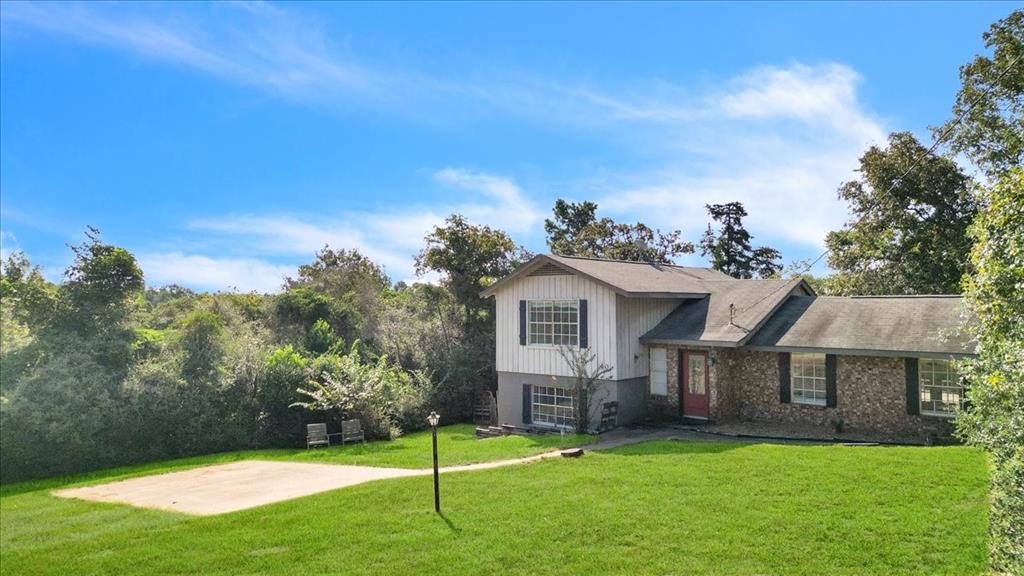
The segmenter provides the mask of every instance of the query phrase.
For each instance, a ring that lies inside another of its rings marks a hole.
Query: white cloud
[[[471,110],[536,121],[547,130],[578,131],[606,146],[607,165],[581,162],[587,172],[552,184],[561,194],[598,201],[602,212],[618,218],[639,220],[660,228],[680,228],[693,240],[708,223],[703,204],[740,201],[749,209],[748,227],[760,243],[790,242],[811,250],[820,249],[826,232],[841,225],[846,214],[834,191],[841,182],[856,176],[857,159],[869,145],[884,143],[886,128],[867,108],[857,92],[862,79],[855,69],[839,63],[761,65],[709,83],[683,86],[664,81],[609,87],[495,70],[489,75],[451,70],[452,82],[383,61],[359,57],[313,18],[268,4],[213,4],[208,18],[196,18],[172,5],[158,11],[131,5],[6,3],[2,15],[6,33],[13,24],[124,52],[141,58],[184,66],[230,82],[249,85],[295,101],[329,107],[351,102],[456,122],[461,115],[438,111]],[[537,189],[527,196],[512,178],[451,166],[433,174],[434,182],[472,196],[441,204],[386,207],[365,212],[328,215],[270,214],[213,215],[192,221],[189,228],[226,241],[218,245],[233,256],[263,261],[269,256],[305,261],[323,245],[359,248],[400,280],[412,277],[412,256],[421,248],[423,236],[452,211],[511,233],[519,240],[539,238],[539,223],[554,199]]]
[[[5,2],[2,17],[4,24],[22,26],[72,39],[78,42],[120,50],[139,57],[187,67],[228,81],[259,87],[291,99],[329,105],[340,97],[357,95],[380,100],[402,92],[401,86],[413,76],[391,76],[365,66],[331,43],[319,21],[263,3],[223,3],[205,7],[209,11],[201,18],[170,6],[160,11],[129,4]]]
[[[244,258],[215,258],[199,255],[188,255],[177,252],[169,253],[148,253],[139,255],[138,261],[145,273],[147,284],[151,286],[157,286],[175,283],[199,289],[219,290],[234,289],[243,292],[255,291],[262,293],[275,292],[279,290],[286,276],[295,274],[295,266],[274,265],[258,259]]]
[[[299,263],[310,261],[315,253],[326,245],[336,249],[355,248],[385,268],[393,280],[417,281],[412,260],[424,244],[424,237],[449,214],[460,213],[474,223],[528,235],[542,215],[514,181],[501,176],[460,168],[446,168],[436,172],[432,178],[442,186],[470,193],[470,198],[444,205],[419,206],[318,216],[249,214],[198,218],[187,224],[190,229],[206,233],[209,249],[239,254],[239,258],[221,259],[195,255],[171,254],[162,265],[154,258],[143,263],[148,275],[150,261],[163,268],[155,277],[160,282],[182,282],[207,288],[243,287],[247,289],[276,290],[284,273],[294,275],[296,266],[282,267],[266,263],[267,258],[287,259]],[[419,281],[437,281],[436,275],[426,275]],[[174,272],[182,270],[185,280],[175,280]],[[218,275],[219,263],[224,263],[222,275]]]
[[[631,114],[652,126],[642,134],[660,140],[662,153],[659,165],[653,171],[604,173],[599,180],[584,180],[590,197],[613,215],[633,217],[662,228],[679,228],[694,239],[708,223],[705,204],[741,201],[749,211],[748,226],[759,242],[785,241],[820,250],[826,233],[841,226],[847,215],[835,192],[841,182],[855,178],[858,158],[870,144],[884,144],[886,133],[880,121],[871,115],[857,97],[858,74],[848,67],[836,64],[812,66],[797,64],[786,67],[761,67],[740,75],[692,101],[637,110]]]

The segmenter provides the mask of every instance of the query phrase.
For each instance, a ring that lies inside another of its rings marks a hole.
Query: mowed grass
[[[0,497],[30,491],[91,484],[192,468],[200,466],[256,459],[332,464],[341,464],[404,468],[432,468],[432,440],[430,431],[421,431],[402,436],[392,441],[380,441],[316,448],[249,450],[215,454],[128,466],[86,473],[68,477],[5,485],[0,485]],[[467,424],[456,424],[438,428],[439,466],[450,466],[532,456],[561,448],[583,445],[595,441],[597,436],[577,434],[528,436],[508,436],[481,440],[475,437],[475,426]]]
[[[480,471],[441,476],[443,516],[433,514],[430,476],[380,481],[222,516],[198,517],[53,498],[46,490],[23,491],[0,498],[0,573],[7,574],[580,574],[979,574],[985,571],[987,461],[981,452],[965,447],[850,447],[665,441],[585,454],[581,459],[558,459]]]

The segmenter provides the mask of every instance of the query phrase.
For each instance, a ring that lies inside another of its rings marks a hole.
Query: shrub
[[[388,439],[398,436],[405,430],[424,427],[427,400],[431,387],[430,380],[421,372],[408,372],[390,364],[386,356],[382,356],[374,363],[363,364],[357,342],[347,354],[327,354],[314,361],[313,376],[307,387],[298,391],[311,400],[294,404],[310,410],[337,414],[343,418],[359,418],[369,437]]]

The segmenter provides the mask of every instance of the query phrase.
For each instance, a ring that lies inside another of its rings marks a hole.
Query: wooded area
[[[89,229],[61,283],[49,282],[22,254],[14,253],[0,269],[2,347],[0,361],[0,475],[4,482],[180,456],[255,447],[300,446],[306,421],[326,421],[336,429],[341,418],[359,417],[371,438],[388,438],[426,426],[425,413],[436,409],[449,422],[470,419],[476,392],[495,389],[493,301],[480,298],[478,292],[531,256],[505,233],[453,215],[429,234],[415,264],[418,272],[440,274],[439,284],[393,282],[381,267],[355,250],[326,247],[273,294],[199,293],[177,286],[145,287],[143,271],[128,250],[105,243],[97,230]],[[994,25],[984,38],[992,56],[979,56],[961,69],[962,86],[949,122],[935,129],[936,146],[927,149],[908,131],[891,134],[887,147],[872,147],[861,157],[859,178],[839,185],[838,196],[849,204],[850,220],[826,238],[831,276],[816,279],[808,273],[813,262],[797,262],[782,270],[780,253],[769,247],[752,247],[741,220],[747,213],[739,202],[706,207],[716,226],[688,243],[680,230],[666,232],[598,217],[596,203],[558,200],[545,227],[551,252],[664,263],[699,247],[715,267],[737,277],[803,275],[820,294],[924,294],[965,292],[971,315],[965,326],[979,341],[979,357],[960,365],[969,382],[970,410],[957,419],[962,437],[987,448],[994,457],[993,561],[997,569],[1024,565],[1024,527],[1012,520],[1024,517],[1024,290],[1024,63],[1024,11],[1017,11]],[[954,160],[960,153],[980,172],[973,178]]]

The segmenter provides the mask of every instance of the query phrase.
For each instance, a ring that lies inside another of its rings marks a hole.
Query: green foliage
[[[440,274],[442,291],[429,292],[424,295],[440,320],[440,328],[447,331],[443,342],[445,357],[432,368],[440,387],[451,392],[444,395],[448,412],[460,418],[468,417],[471,411],[474,391],[496,389],[496,380],[494,375],[495,344],[494,300],[480,297],[479,293],[490,284],[509,273],[531,256],[526,250],[517,246],[504,232],[484,226],[475,226],[459,215],[450,215],[444,225],[436,227],[426,238],[427,247],[416,257],[417,273],[435,272]]]
[[[700,243],[702,256],[711,256],[712,267],[733,277],[747,279],[755,277],[767,278],[778,274],[782,267],[779,261],[781,254],[777,249],[766,247],[752,248],[750,244],[751,236],[743,227],[742,218],[748,214],[740,201],[725,204],[709,205],[705,206],[713,220],[721,224],[717,234],[713,232],[710,223]]]
[[[677,230],[664,234],[641,223],[631,224],[617,223],[608,218],[598,219],[596,215],[597,204],[589,201],[574,203],[558,199],[553,207],[554,219],[545,219],[545,225],[550,251],[558,255],[593,257],[632,261],[670,263],[675,256],[692,253],[694,249],[691,243],[680,240],[682,232]]]
[[[982,36],[986,47],[992,49],[992,57],[978,56],[960,69],[961,86],[953,107],[953,118],[944,125],[933,129],[937,139],[948,131],[951,135],[950,148],[953,153],[964,153],[992,178],[1024,163],[1024,10],[1018,9],[996,23]]]
[[[329,324],[321,318],[316,321],[307,333],[305,340],[305,346],[307,350],[315,354],[323,354],[337,345],[344,345],[344,341],[339,339]]]
[[[357,342],[346,355],[322,355],[313,362],[313,376],[307,387],[298,391],[310,400],[294,403],[308,410],[339,413],[340,419],[359,418],[370,437],[387,439],[400,435],[403,428],[422,428],[425,422],[427,401],[431,392],[431,381],[421,372],[408,372],[390,364],[385,356],[379,357],[376,363],[364,363]]]
[[[390,287],[390,280],[381,267],[356,250],[334,250],[326,246],[317,254],[314,263],[299,266],[298,277],[285,279],[285,288],[290,291],[299,288],[306,288],[327,296],[333,300],[345,303],[347,318],[337,319],[327,316],[319,316],[330,322],[347,340],[371,339],[376,327],[379,294]]]
[[[301,412],[291,407],[298,398],[297,391],[308,382],[309,375],[307,362],[290,344],[273,351],[266,361],[266,368],[262,381],[256,388],[255,396],[258,413],[258,432],[261,445],[282,446],[294,445],[300,441],[304,434]]]
[[[225,348],[222,319],[216,314],[203,310],[197,310],[186,317],[182,323],[180,345],[183,355],[181,370],[182,375],[189,383],[212,383],[216,381],[220,364],[225,354]]]
[[[998,573],[1013,574],[1024,572],[1024,489],[1024,176],[1024,169],[1017,167],[1007,172],[994,186],[983,190],[983,205],[970,231],[975,242],[971,255],[973,271],[964,278],[965,299],[972,315],[964,327],[976,337],[978,358],[961,362],[960,370],[968,380],[969,409],[957,418],[958,433],[968,441],[984,447],[992,455],[993,463],[990,545],[992,566]]]
[[[961,275],[967,270],[970,245],[967,230],[977,210],[977,203],[970,193],[970,180],[952,160],[929,154],[910,132],[891,134],[888,148],[871,147],[860,160],[861,179],[844,183],[839,190],[839,196],[850,204],[852,217],[842,230],[830,232],[826,238],[830,265],[837,273],[829,279],[829,292],[836,294],[946,294],[959,292]]]

